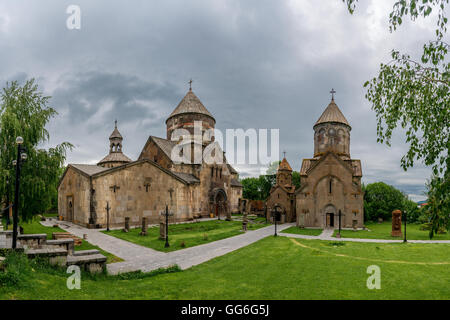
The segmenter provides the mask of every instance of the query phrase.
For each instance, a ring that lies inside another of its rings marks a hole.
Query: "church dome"
[[[185,114],[200,114],[209,117],[215,121],[214,117],[212,115],[206,108],[202,103],[199,98],[195,95],[191,89],[188,92],[175,109],[170,115],[166,121],[166,123],[173,117]]]
[[[283,170],[292,171],[292,169],[287,160],[285,159],[287,158],[283,158],[278,168],[278,170]]]
[[[351,128],[347,120],[338,107],[334,101],[334,99],[332,99],[332,100],[328,106],[324,111],[317,121],[314,126],[315,127],[320,124],[327,123],[341,123],[346,125]]]

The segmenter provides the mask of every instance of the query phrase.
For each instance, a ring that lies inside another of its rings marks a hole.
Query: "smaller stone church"
[[[363,192],[361,186],[362,171],[360,160],[352,159],[350,155],[350,136],[351,126],[334,101],[334,90],[331,102],[314,125],[314,157],[309,159],[303,159],[300,172],[301,186],[296,192],[296,216],[297,226],[302,227],[339,228],[339,212],[342,228],[362,228],[364,223],[363,202]]]

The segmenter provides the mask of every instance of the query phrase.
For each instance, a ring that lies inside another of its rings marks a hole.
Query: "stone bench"
[[[46,244],[47,234],[21,234],[17,236],[17,240],[20,245],[25,248],[34,248],[36,249],[41,247],[41,246]]]
[[[12,239],[13,233],[13,231],[11,230],[2,230],[4,231],[0,231],[0,236],[6,236],[6,239]]]
[[[100,251],[96,249],[93,249],[89,250],[85,250],[75,251],[71,254],[74,256],[86,256],[91,255],[100,254]]]
[[[61,248],[55,247],[57,248],[50,248],[30,249],[26,250],[25,253],[29,259],[40,257],[38,258],[42,258],[47,259],[51,265],[55,265],[64,266],[67,264],[67,254],[68,254],[67,250]]]
[[[47,247],[59,247],[65,249],[69,254],[73,254],[74,250],[74,241],[75,240],[67,238],[69,239],[50,240],[47,240],[46,243]]]
[[[53,240],[68,239],[73,239],[74,241],[75,246],[78,246],[82,244],[82,239],[68,232],[53,232],[52,234],[52,238]]]
[[[106,262],[107,258],[101,254],[89,254],[91,255],[73,256],[67,256],[67,266],[76,265],[91,273],[100,273],[104,271],[106,267]]]

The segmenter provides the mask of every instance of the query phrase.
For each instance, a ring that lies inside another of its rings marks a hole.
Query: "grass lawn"
[[[52,240],[52,232],[67,232],[59,227],[47,227],[42,225],[36,216],[32,221],[26,222],[21,222],[19,225],[23,227],[24,234],[47,234],[47,239]],[[82,245],[74,247],[75,251],[96,249],[100,251],[104,255],[107,257],[107,263],[111,263],[123,261],[124,260],[110,253],[105,251],[94,245],[85,240],[82,240]],[[9,224],[8,229],[12,230],[13,226]]]
[[[68,290],[66,286],[67,275],[63,271],[50,273],[38,270],[28,275],[23,272],[22,283],[18,285],[0,286],[0,299],[195,299],[199,300],[212,299],[240,300],[249,299],[450,299],[450,244],[411,244],[341,243],[329,241],[294,239],[283,237],[268,237],[253,244],[184,271],[126,280],[116,276],[98,276],[94,279],[84,274],[82,278],[81,290]],[[381,290],[369,290],[366,285],[368,277],[367,268],[372,265],[380,266],[381,273]]]
[[[317,236],[321,234],[323,230],[321,229],[315,229],[299,228],[295,226],[294,226],[281,231],[283,233],[297,234],[304,235]]]
[[[165,240],[159,239],[160,231],[159,226],[148,228],[148,236],[140,236],[141,228],[135,228],[126,233],[121,230],[102,231],[106,234],[147,247],[157,250],[166,252],[178,250],[211,242],[242,234],[242,221],[209,220],[207,221],[169,225],[169,248],[164,248]],[[248,230],[255,230],[268,225],[263,222],[248,224]]]
[[[369,222],[365,223],[366,227],[371,231],[363,230],[354,231],[352,230],[341,230],[341,236],[344,238],[356,238],[379,239],[400,240],[404,237],[391,237],[392,225],[391,221],[386,221],[380,224]],[[429,240],[429,231],[425,231],[419,230],[420,224],[407,224],[406,232],[407,234],[407,239],[412,240]],[[450,240],[450,233],[444,234],[437,234],[433,236],[433,240]],[[404,226],[402,223],[402,232],[404,232]],[[334,237],[337,233],[337,230],[334,231]]]

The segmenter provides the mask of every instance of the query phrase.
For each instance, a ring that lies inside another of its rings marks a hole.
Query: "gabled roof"
[[[362,172],[360,160],[354,160],[356,159],[348,160],[344,160],[334,153],[328,150],[323,156],[318,159],[303,159],[302,166],[300,172],[300,176],[307,176],[311,170],[317,166],[323,161],[330,155],[337,159],[345,168],[352,172],[352,176],[362,176]]]
[[[317,121],[314,126],[316,126],[323,123],[331,123],[329,122],[338,123],[342,123],[350,127],[349,123],[348,122],[343,114],[335,103],[333,99],[328,106],[324,111]]]
[[[214,117],[212,115],[206,108],[202,103],[198,97],[194,94],[192,90],[189,90],[185,97],[181,101],[175,109],[170,115],[166,121],[172,117],[178,115],[188,113],[193,113],[202,114],[207,116],[211,118],[215,121]]]
[[[164,153],[170,160],[171,158],[171,154],[172,150],[177,143],[177,142],[161,138],[153,136],[149,136],[151,137],[148,139],[152,139],[155,143]]]
[[[71,164],[68,165],[61,178],[58,185],[58,189],[69,168],[72,168],[84,175],[88,177],[94,178],[109,174],[116,171],[125,169],[130,167],[136,165],[143,163],[148,163],[156,167],[170,176],[171,176],[183,183],[188,185],[198,183],[200,182],[196,177],[190,174],[185,173],[173,172],[169,170],[164,168],[155,162],[149,159],[142,159],[111,168],[105,168],[97,165]]]
[[[67,166],[71,166],[85,174],[89,176],[99,173],[103,171],[108,170],[108,168],[96,165],[80,164],[70,164]]]

